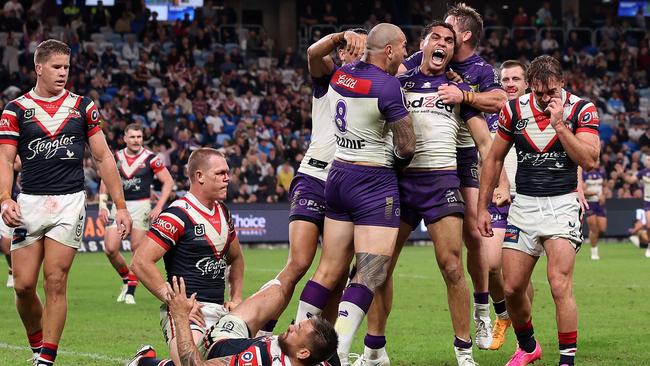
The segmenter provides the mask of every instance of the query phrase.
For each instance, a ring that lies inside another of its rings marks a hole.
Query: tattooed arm
[[[192,294],[190,298],[187,298],[185,290],[185,284],[182,276],[178,281],[175,275],[172,279],[172,285],[165,283],[168,289],[166,301],[176,328],[177,348],[181,366],[194,366],[221,365],[217,363],[207,363],[202,359],[193,339],[190,327],[190,321],[189,316],[196,300],[196,293]]]
[[[414,131],[412,121],[409,114],[395,122],[391,122],[389,125],[393,134],[393,138],[395,162],[398,167],[403,167],[408,166],[413,157],[415,150],[416,137]]]
[[[356,253],[357,265],[357,272],[352,282],[358,283],[363,285],[374,292],[376,288],[380,286],[385,282],[388,272],[391,256],[367,253]]]

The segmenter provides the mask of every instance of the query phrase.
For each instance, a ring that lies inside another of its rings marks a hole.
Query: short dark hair
[[[344,31],[349,31],[353,32],[357,34],[368,35],[368,31],[364,28],[350,28],[352,29],[347,29]],[[342,40],[338,45],[336,49],[337,53],[340,49],[344,49],[347,45],[347,42],[344,40]]]
[[[450,16],[454,16],[461,31],[469,31],[473,34],[469,41],[470,45],[474,48],[477,47],[482,36],[483,30],[483,21],[479,13],[473,8],[461,2],[455,5],[451,6],[445,15],[445,19]]]
[[[194,176],[197,171],[205,168],[208,164],[208,159],[212,156],[218,156],[225,159],[225,155],[216,149],[203,147],[196,150],[191,153],[188,159],[187,166],[187,170],[190,182],[194,182]]]
[[[531,63],[526,73],[526,78],[530,84],[536,81],[546,84],[552,79],[563,80],[563,74],[560,62],[554,57],[547,55],[543,55],[534,59]]]
[[[61,41],[53,39],[49,39],[40,43],[36,48],[34,55],[34,64],[41,64],[47,61],[51,55],[60,54],[69,56],[71,52],[70,47],[65,43]]]
[[[129,123],[125,128],[124,132],[125,134],[129,131],[131,130],[138,131],[143,131],[143,130],[142,126],[138,123]]]
[[[337,350],[338,344],[338,336],[333,326],[326,320],[318,316],[310,318],[310,320],[313,326],[313,331],[311,336],[309,345],[310,355],[305,361],[308,366],[313,366],[327,360],[334,355]]]
[[[454,39],[454,44],[456,47],[457,43],[457,37],[452,25],[448,23],[441,20],[435,20],[428,24],[422,29],[421,38],[423,40],[431,33],[433,28],[436,27],[443,27],[449,29],[453,35]]]
[[[518,60],[511,59],[503,62],[501,65],[500,72],[504,69],[518,67],[520,67],[523,71],[525,81],[529,80],[528,79],[527,76],[527,72],[528,66]]]

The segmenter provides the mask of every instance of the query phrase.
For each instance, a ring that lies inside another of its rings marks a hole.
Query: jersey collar
[[[192,204],[202,211],[207,215],[211,216],[215,215],[216,203],[213,209],[211,210],[206,207],[200,202],[196,196],[189,192],[185,195],[185,198],[189,200]]]
[[[53,102],[60,99],[62,97],[68,93],[67,89],[63,89],[61,93],[58,95],[51,97],[48,98],[37,95],[33,87],[28,93],[30,98],[33,99],[48,102]]]

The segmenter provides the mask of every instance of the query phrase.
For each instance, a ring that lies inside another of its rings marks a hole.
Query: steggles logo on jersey
[[[197,262],[195,266],[201,273],[202,276],[211,275],[211,278],[214,279],[221,278],[221,279],[225,278],[225,272],[227,268],[227,263],[222,259],[217,260],[211,257],[205,257]]]
[[[142,180],[140,177],[133,177],[135,178],[127,179],[123,179],[123,189],[126,190],[132,190],[130,189],[136,190],[140,190],[141,187],[140,187]]]
[[[38,155],[42,154],[45,159],[49,159],[53,157],[59,149],[66,149],[67,146],[73,145],[75,139],[74,135],[69,137],[64,134],[55,140],[51,140],[50,138],[44,137],[37,138],[33,140],[28,144],[28,149],[33,153],[25,158],[28,160],[32,160]]]
[[[555,152],[533,153],[527,153],[519,150],[518,154],[518,163],[528,162],[526,161],[532,160],[531,165],[534,166],[540,166],[544,164],[548,161],[555,162],[556,166],[559,168],[561,167],[557,165],[559,164],[563,166],[562,164],[558,163],[558,159],[567,158],[567,153],[563,151],[561,152]]]

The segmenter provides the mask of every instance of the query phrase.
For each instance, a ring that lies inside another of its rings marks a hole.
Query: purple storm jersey
[[[197,293],[197,301],[224,304],[225,274],[227,267],[226,257],[231,243],[236,239],[236,234],[230,213],[223,203],[215,202],[214,210],[209,210],[199,202],[194,195],[189,192],[186,196],[173,202],[168,208],[163,211],[153,224],[147,236],[162,247],[166,252],[164,256],[164,263],[168,281],[171,282],[172,276],[183,277],[187,287],[187,293]]]
[[[568,155],[561,143],[554,129],[550,124],[550,118],[541,109],[538,105],[533,94],[529,93],[510,101],[502,108],[499,118],[499,136],[509,142],[514,144],[517,154],[516,188],[518,194],[541,197],[562,195],[575,191],[577,184],[577,165]],[[598,134],[599,124],[599,117],[594,104],[562,90],[562,97],[564,121],[568,122],[568,127],[574,134],[584,132]]]
[[[115,153],[118,168],[122,181],[125,199],[126,201],[145,199],[149,199],[151,194],[151,186],[153,182],[154,175],[165,168],[160,158],[152,152],[144,148],[135,156],[131,156],[127,155],[127,147]]]
[[[590,202],[598,202],[601,194],[602,194],[603,184],[605,180],[606,175],[603,169],[596,169],[588,172],[583,172],[583,180],[586,186],[585,192],[586,200]],[[590,192],[594,194],[587,195],[587,192]]]
[[[475,54],[460,62],[450,62],[448,68],[459,74],[462,78],[464,83],[468,84],[473,92],[488,92],[495,89],[501,89],[501,85],[499,76],[495,69],[480,56],[476,54]],[[422,60],[423,51],[418,51],[404,60],[403,65],[409,70],[420,65]],[[491,132],[496,132],[498,124],[498,114],[485,114],[486,121]],[[462,147],[471,146],[469,134],[463,133],[462,140],[458,144]]]
[[[336,71],[332,77],[327,95],[330,106],[330,113],[336,125],[336,138],[337,148],[335,157],[351,162],[366,162],[376,166],[393,167],[393,148],[392,137],[388,124],[395,122],[408,115],[400,83],[397,78],[387,73],[376,66],[362,61],[357,61],[343,66]]]
[[[94,134],[101,131],[99,113],[93,101],[89,98],[77,95],[65,90],[60,95],[49,98],[38,97],[33,90],[7,104],[0,119],[0,144],[8,144],[16,146],[22,162],[21,182],[22,192],[33,195],[61,195],[79,192],[84,190],[83,158],[87,141]]]

